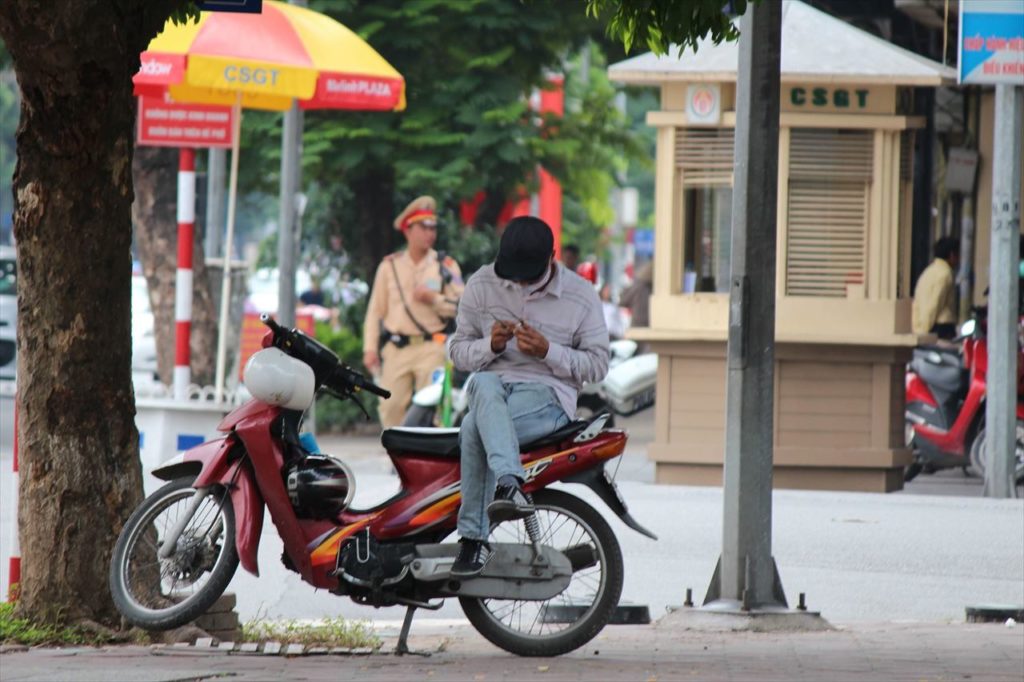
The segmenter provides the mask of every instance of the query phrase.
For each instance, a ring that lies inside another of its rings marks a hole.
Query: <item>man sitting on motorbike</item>
[[[520,443],[538,439],[566,425],[575,411],[578,392],[583,383],[602,380],[608,369],[609,339],[599,298],[591,285],[554,260],[552,231],[544,221],[534,217],[514,218],[504,230],[495,262],[478,270],[467,283],[458,311],[457,328],[448,345],[449,356],[457,369],[477,372],[469,386],[469,410],[460,429],[462,503],[457,521],[462,544],[450,574],[466,578],[480,573],[490,557],[489,536],[491,523],[527,517],[535,511],[531,498],[522,490],[526,476],[520,460]]]

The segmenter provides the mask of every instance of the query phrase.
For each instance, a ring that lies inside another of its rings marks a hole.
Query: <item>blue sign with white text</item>
[[[262,13],[262,0],[197,0],[196,4],[201,11],[222,12],[249,13]]]
[[[1024,85],[1024,3],[1019,0],[975,0],[969,3],[961,3],[960,19],[959,66],[959,82],[966,83]]]

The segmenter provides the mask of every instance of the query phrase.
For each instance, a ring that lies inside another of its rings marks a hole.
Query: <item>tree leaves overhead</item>
[[[371,274],[381,256],[401,243],[390,222],[407,201],[420,194],[434,194],[453,220],[460,202],[485,193],[476,224],[492,226],[502,205],[535,182],[536,169],[541,163],[561,181],[567,200],[587,208],[566,214],[566,233],[596,233],[609,222],[608,190],[614,183],[614,173],[627,158],[642,156],[613,102],[615,90],[607,81],[600,50],[594,47],[605,31],[603,25],[585,15],[583,4],[575,2],[522,2],[518,0],[412,0],[405,2],[378,2],[371,0],[310,0],[310,8],[330,15],[363,37],[406,78],[408,108],[401,113],[316,111],[305,113],[302,185],[308,194],[315,187],[326,199],[320,214],[307,207],[302,230],[308,246],[322,245],[332,236],[341,236],[361,276]],[[243,146],[261,150],[262,159],[243,170],[242,187],[277,192],[276,161],[280,153],[280,117],[246,113]],[[530,107],[530,92],[545,86],[549,73],[566,73],[567,107],[565,119],[543,119]],[[585,68],[578,58],[585,45],[594,56]]]
[[[696,52],[698,40],[710,36],[714,43],[737,40],[739,33],[730,16],[743,15],[749,0],[587,0],[587,12],[589,16],[606,19],[609,34],[621,40],[627,52],[637,45],[644,46],[659,55],[665,55],[672,44],[678,45],[680,54],[688,46]]]

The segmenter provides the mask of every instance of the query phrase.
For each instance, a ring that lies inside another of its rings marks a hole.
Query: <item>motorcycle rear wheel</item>
[[[109,586],[116,607],[130,623],[147,630],[167,630],[189,623],[204,613],[221,596],[236,571],[239,561],[235,541],[235,522],[233,509],[225,489],[219,486],[213,489],[194,513],[179,538],[175,553],[167,559],[159,559],[157,552],[164,538],[181,514],[186,511],[195,492],[191,478],[181,478],[167,484],[148,497],[131,516],[121,532],[113,552],[109,577]]]
[[[557,656],[579,648],[596,636],[611,619],[621,594],[624,572],[622,554],[614,533],[599,512],[578,498],[558,490],[542,490],[533,495],[542,543],[560,550],[589,546],[594,553],[596,564],[576,570],[566,591],[547,601],[523,601],[460,597],[460,604],[467,618],[477,631],[496,646],[519,656]],[[529,543],[523,520],[500,523],[493,528],[489,538],[491,542]],[[567,616],[573,620],[567,623],[561,620]]]
[[[1024,420],[1018,419],[1016,423],[1015,454],[1012,492],[1018,498],[1024,497]],[[979,473],[980,477],[984,479],[987,465],[988,452],[985,446],[986,436],[986,429],[982,427],[971,446],[970,457],[972,465]]]

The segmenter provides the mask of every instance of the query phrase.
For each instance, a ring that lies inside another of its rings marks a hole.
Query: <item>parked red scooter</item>
[[[943,346],[927,346],[915,349],[906,376],[906,419],[908,443],[913,449],[914,461],[905,471],[904,480],[909,481],[922,472],[929,473],[946,468],[971,466],[983,474],[984,460],[982,449],[985,415],[986,376],[988,365],[985,308],[975,308],[973,318],[963,324],[959,339],[962,343],[960,350]],[[1018,358],[1018,400],[1017,405],[1018,433],[1024,428],[1024,354]]]
[[[546,486],[557,481],[581,483],[591,488],[629,527],[652,538],[656,537],[633,520],[604,468],[605,462],[623,453],[627,437],[624,431],[602,429],[607,415],[571,424],[533,443],[524,444],[525,490],[533,495],[537,511],[528,519],[495,524],[489,537],[494,554],[478,577],[460,580],[448,575],[458,545],[442,542],[454,532],[460,500],[458,429],[386,429],[381,437],[400,478],[401,489],[394,497],[369,510],[349,509],[355,488],[351,469],[337,459],[303,450],[297,432],[304,412],[320,388],[342,399],[354,399],[360,390],[387,397],[389,393],[339,361],[329,349],[294,329],[283,329],[265,314],[261,319],[269,328],[260,351],[246,365],[245,382],[256,398],[230,413],[218,427],[226,435],[196,447],[152,473],[170,482],[145,500],[124,526],[112,556],[110,586],[115,603],[128,622],[147,629],[171,629],[196,619],[224,592],[238,565],[258,576],[257,554],[265,505],[284,543],[283,563],[311,585],[374,607],[401,605],[408,607],[397,650],[403,653],[415,608],[438,609],[444,598],[458,597],[468,619],[483,636],[506,651],[527,656],[554,656],[576,649],[597,635],[613,615],[623,584],[623,559],[615,535],[600,513],[577,497]]]

